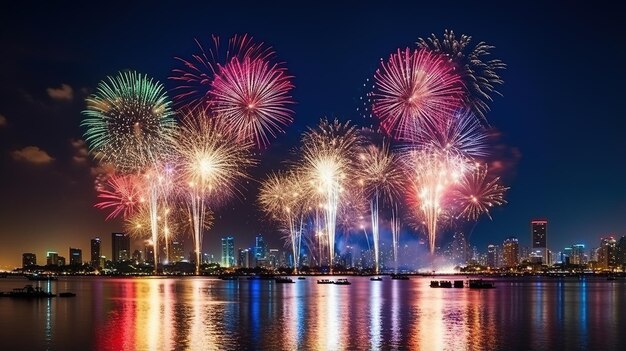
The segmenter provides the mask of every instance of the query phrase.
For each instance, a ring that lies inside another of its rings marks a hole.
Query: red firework
[[[286,69],[278,64],[271,64],[266,60],[246,57],[242,59],[234,58],[226,65],[222,67],[212,83],[211,97],[212,101],[212,111],[223,120],[228,127],[240,140],[253,141],[259,147],[265,147],[269,142],[268,135],[275,138],[277,133],[283,132],[283,127],[291,123],[293,111],[287,106],[294,103],[289,93],[293,86],[291,81],[292,77],[287,74]]]
[[[436,125],[440,116],[453,113],[460,105],[463,91],[461,79],[447,59],[426,50],[413,50],[406,48],[390,55],[389,61],[381,62],[381,66],[375,73],[375,90],[372,94],[373,102],[373,113],[379,118],[382,129],[394,138],[408,140],[426,125]]]
[[[199,50],[188,59],[175,57],[182,65],[182,67],[173,69],[170,79],[176,81],[178,85],[174,89],[177,93],[174,97],[175,103],[180,107],[186,107],[192,109],[199,107],[208,107],[211,102],[210,90],[212,82],[221,65],[225,65],[233,58],[242,59],[246,57],[268,60],[275,54],[269,47],[265,47],[263,43],[254,43],[252,37],[246,34],[234,36],[228,40],[227,49],[221,48],[219,36],[212,35],[212,45],[207,50],[196,40]]]
[[[143,200],[141,194],[141,183],[139,177],[132,175],[112,175],[103,186],[98,188],[98,197],[101,201],[95,204],[96,208],[105,210],[110,208],[111,212],[106,218],[107,220],[118,217],[120,215],[125,218],[132,214]]]

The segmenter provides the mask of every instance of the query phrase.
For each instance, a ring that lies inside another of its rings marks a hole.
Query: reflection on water
[[[41,287],[52,292],[73,291],[79,296],[71,299],[60,298],[30,301],[0,298],[0,337],[2,349],[19,350],[57,349],[142,350],[305,349],[309,350],[404,349],[460,350],[469,349],[614,349],[622,347],[626,322],[620,315],[626,308],[626,281],[608,282],[599,278],[531,278],[499,280],[495,290],[476,291],[467,289],[430,289],[426,278],[414,278],[408,281],[386,280],[379,282],[353,277],[351,286],[317,285],[315,277],[293,283],[276,285],[273,281],[254,280],[224,281],[211,278],[145,278],[137,279],[67,278],[54,282],[39,282]],[[9,278],[0,281],[0,292],[27,284],[23,280]]]

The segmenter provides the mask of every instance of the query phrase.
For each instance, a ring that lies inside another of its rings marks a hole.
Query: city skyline
[[[297,145],[301,132],[327,114],[365,126],[374,123],[357,112],[363,82],[372,75],[380,59],[395,48],[413,45],[417,38],[441,33],[447,27],[495,45],[494,54],[508,63],[501,97],[495,97],[489,117],[501,137],[497,152],[502,154],[503,177],[511,188],[506,197],[509,204],[494,210],[493,221],[483,218],[467,236],[481,248],[514,235],[525,242],[529,220],[542,215],[550,220],[549,248],[558,248],[581,242],[591,247],[610,233],[618,237],[626,232],[624,166],[624,140],[615,128],[607,128],[623,110],[614,81],[605,74],[576,76],[571,72],[584,72],[603,64],[603,56],[584,50],[576,51],[579,58],[574,63],[568,55],[580,40],[598,40],[609,51],[614,40],[613,22],[599,20],[614,13],[607,9],[528,4],[503,8],[502,22],[472,21],[462,18],[449,22],[438,16],[408,26],[395,23],[414,23],[393,10],[381,10],[395,16],[382,16],[366,3],[361,6],[338,6],[328,14],[323,7],[312,10],[329,21],[328,29],[311,36],[317,25],[305,19],[297,33],[283,34],[279,27],[263,27],[262,17],[286,25],[293,22],[268,8],[250,8],[239,17],[227,16],[208,25],[190,20],[167,36],[156,35],[164,40],[151,39],[145,32],[104,31],[101,22],[89,14],[94,8],[79,8],[83,16],[66,17],[61,9],[50,7],[48,12],[64,20],[57,26],[24,8],[16,8],[2,26],[12,27],[0,39],[8,54],[0,59],[0,110],[1,192],[9,201],[0,202],[0,267],[18,266],[23,252],[43,253],[52,250],[65,253],[67,247],[81,248],[85,260],[90,238],[123,231],[120,221],[104,221],[105,215],[94,208],[93,171],[95,164],[87,158],[79,124],[85,98],[105,76],[130,68],[149,73],[171,88],[167,78],[175,62],[173,56],[194,51],[193,39],[207,40],[214,33],[230,36],[235,28],[250,33],[278,50],[296,79],[295,121],[262,155],[260,165],[252,171],[257,180],[279,167],[292,148]],[[257,182],[250,181],[242,195],[217,213],[215,225],[204,238],[211,252],[218,253],[220,237],[227,235],[249,239],[260,233],[277,247],[281,243],[274,225],[267,222],[256,204]],[[353,23],[377,22],[382,31],[359,25],[364,34],[357,36],[341,26],[347,17]],[[82,27],[86,37],[110,36],[111,40],[96,47],[89,45],[69,28]],[[51,26],[50,32],[35,35],[16,26],[16,22]],[[543,25],[524,33],[519,32],[519,19],[528,17]],[[417,240],[418,234],[405,226],[402,235]],[[603,95],[587,92],[587,86],[601,86]],[[124,24],[128,15],[115,13],[113,21]],[[129,47],[123,55],[114,43],[125,42]],[[468,18],[488,16],[470,8]],[[580,19],[593,24],[593,29],[579,28]],[[163,8],[152,9],[164,22]],[[307,38],[315,45],[303,45],[299,38]],[[179,15],[193,16],[183,9],[175,9]],[[103,242],[102,253],[112,250]],[[623,52],[608,56],[619,59]],[[224,13],[229,13],[230,5],[224,5]],[[310,46],[327,50],[307,50]],[[34,47],[55,48],[40,51]],[[267,16],[255,16],[257,11]]]

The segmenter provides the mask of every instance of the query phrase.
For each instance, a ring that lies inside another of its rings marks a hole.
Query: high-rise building
[[[175,240],[173,242],[172,240],[171,251],[171,261],[174,262],[180,262],[184,260],[185,260],[184,249],[184,245],[183,241]]]
[[[622,236],[618,242],[617,247],[616,260],[616,264],[619,266],[626,266],[626,236]]]
[[[82,250],[77,248],[73,248],[69,247],[69,253],[70,265],[76,266],[81,265],[82,265]]]
[[[58,266],[64,266],[66,265],[66,261],[65,257],[61,256],[60,257],[59,255],[57,260]]]
[[[33,253],[23,253],[22,266],[23,268],[36,265],[36,255]]]
[[[518,239],[514,237],[510,237],[504,241],[503,246],[503,265],[509,268],[516,267],[519,263],[519,246]]]
[[[102,268],[100,267],[101,247],[101,240],[99,237],[95,237],[97,238],[91,239],[91,256],[90,263],[93,268]]]
[[[269,264],[271,268],[277,268],[279,264],[279,250],[277,249],[269,249],[268,258]]]
[[[234,238],[230,236],[221,239],[222,243],[222,258],[221,265],[224,267],[232,267],[235,265],[234,248]]]
[[[130,259],[130,238],[127,234],[123,233],[112,233],[112,259],[113,263],[126,261]]]
[[[453,236],[453,240],[450,245],[449,250],[450,259],[452,263],[460,265],[465,265],[470,258],[470,248],[465,237],[464,233],[461,231],[456,231]]]
[[[145,243],[144,252],[145,262],[148,263],[154,264],[154,246],[151,241],[146,241]]]
[[[612,269],[616,267],[616,263],[617,261],[616,257],[617,251],[617,243],[613,236],[609,236],[611,237],[602,238],[600,246],[598,249],[598,267],[602,269]]]
[[[547,237],[547,220],[540,220],[536,219],[531,221],[532,250],[535,254],[540,253],[542,260],[542,264],[549,264],[548,260]]]
[[[46,254],[46,264],[49,265],[55,265],[55,266],[59,265],[59,257],[57,252],[48,251]]]
[[[499,267],[498,256],[498,246],[496,245],[488,245],[487,252],[487,266],[491,268],[497,268]]]
[[[135,264],[143,263],[144,262],[143,257],[141,251],[136,249],[137,250],[134,250],[132,254],[131,259]]]
[[[575,244],[571,246],[570,259],[570,264],[579,265],[586,264],[585,248],[585,244]]]
[[[260,234],[256,236],[255,241],[255,259],[258,260],[265,260],[267,256],[267,245],[264,240],[262,236]]]

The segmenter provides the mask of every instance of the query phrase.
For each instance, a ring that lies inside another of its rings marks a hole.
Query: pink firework
[[[249,141],[254,141],[258,147],[265,147],[269,142],[269,136],[275,138],[276,134],[283,131],[283,127],[291,123],[293,111],[287,107],[294,102],[288,92],[294,87],[291,81],[292,77],[287,74],[286,69],[278,64],[271,64],[266,60],[247,57],[242,59],[234,58],[226,65],[222,67],[212,83],[211,97],[212,101],[212,111],[221,118],[229,128],[240,140]]]
[[[403,140],[408,140],[426,125],[437,125],[441,116],[453,113],[462,102],[461,98],[463,91],[461,79],[448,60],[441,56],[425,50],[413,50],[406,48],[390,55],[389,60],[381,63],[381,67],[375,72],[375,89],[372,95],[373,103],[372,112],[379,118],[382,129],[392,137]]]
[[[112,175],[102,186],[97,189],[99,202],[95,204],[95,208],[106,210],[112,210],[106,218],[108,220],[122,215],[123,218],[128,218],[143,201],[141,194],[141,188],[140,179],[133,175]]]
[[[212,44],[209,49],[205,49],[198,40],[195,40],[199,50],[189,58],[185,59],[180,57],[174,58],[181,63],[183,67],[173,69],[170,79],[175,81],[178,85],[174,89],[177,93],[174,97],[175,103],[180,107],[186,107],[192,109],[210,106],[211,102],[210,90],[212,82],[221,65],[225,65],[233,58],[242,59],[246,57],[268,60],[274,55],[273,51],[262,43],[255,43],[252,37],[245,34],[231,37],[226,48],[221,48],[220,37],[212,35]]]
[[[500,184],[499,177],[489,179],[487,176],[487,166],[477,166],[475,171],[468,174],[464,177],[454,191],[454,197],[459,210],[458,217],[462,217],[475,222],[483,212],[491,219],[490,210],[493,207],[502,205],[508,203],[504,198],[504,194],[509,188]]]

